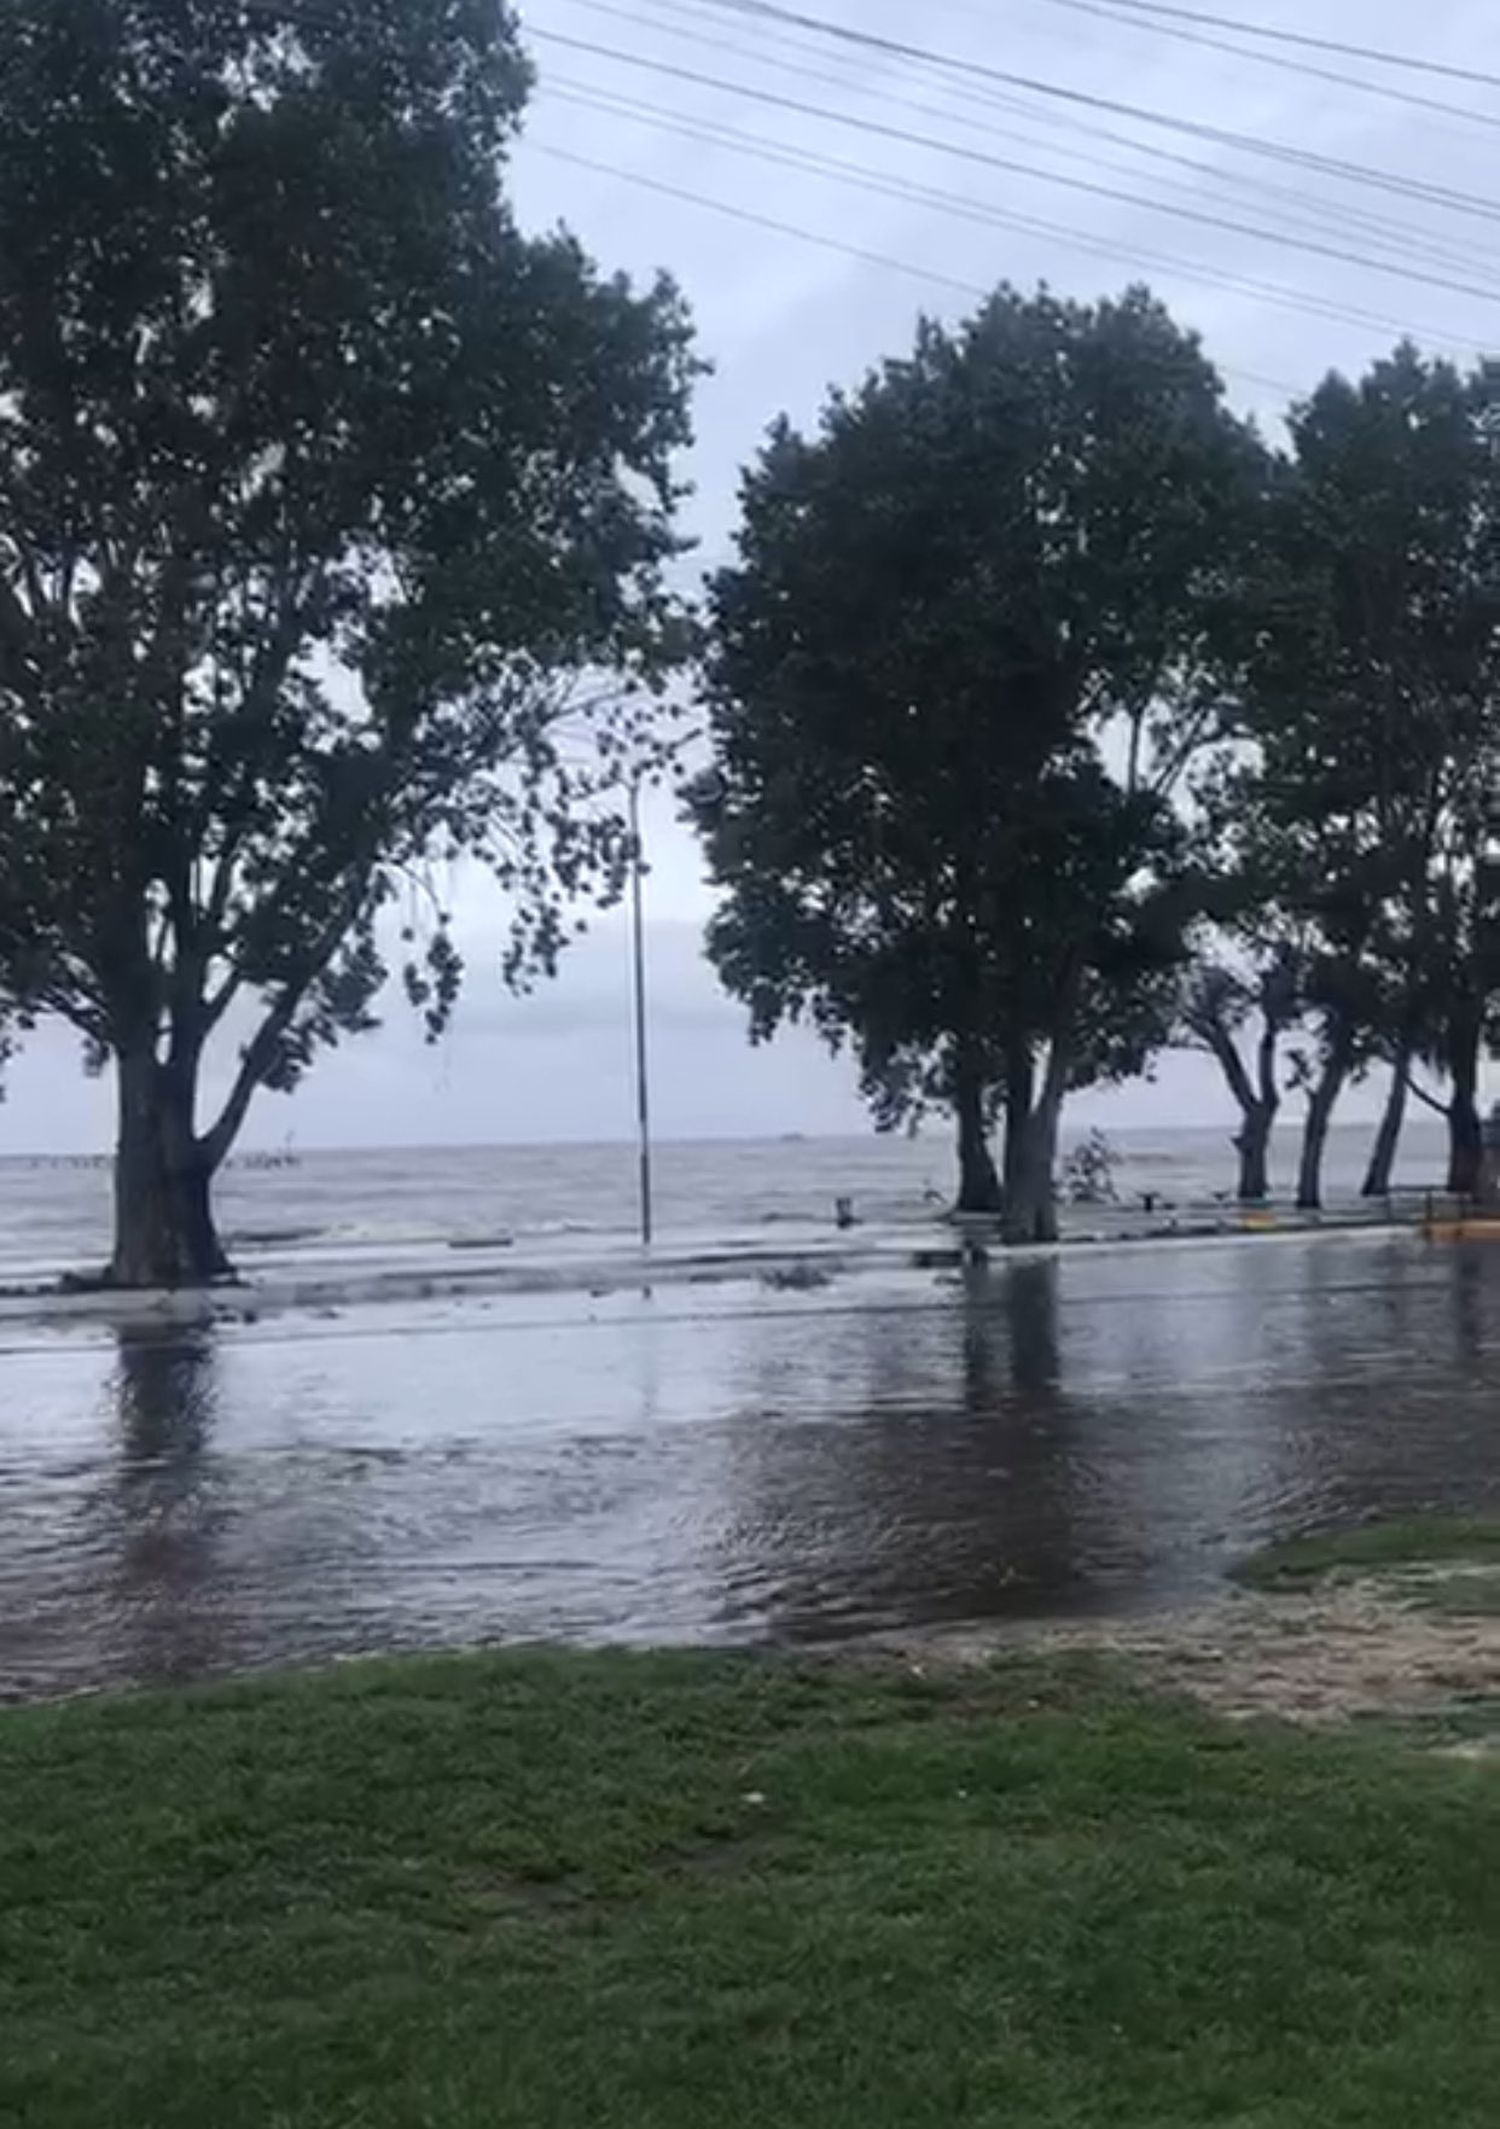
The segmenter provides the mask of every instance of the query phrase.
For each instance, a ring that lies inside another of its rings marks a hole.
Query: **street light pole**
[[[632,777],[629,789],[629,821],[631,841],[631,897],[636,1096],[638,1139],[640,1231],[643,1246],[650,1247],[653,1237],[652,1169],[649,1091],[643,893],[644,860],[640,825],[639,778]]]

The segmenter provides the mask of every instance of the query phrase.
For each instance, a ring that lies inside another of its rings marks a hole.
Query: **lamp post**
[[[652,1169],[646,1002],[645,946],[643,892],[644,859],[640,823],[640,777],[632,777],[629,788],[629,821],[631,844],[631,912],[636,1100],[638,1143],[639,1213],[642,1245],[649,1248],[653,1238]]]

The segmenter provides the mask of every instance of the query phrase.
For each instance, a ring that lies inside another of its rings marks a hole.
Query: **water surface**
[[[633,1241],[638,1223],[636,1151],[631,1143],[324,1150],[233,1158],[216,1182],[215,1208],[235,1262],[252,1274],[271,1258],[356,1262],[366,1253],[406,1251],[504,1235],[526,1250],[543,1244],[589,1251]],[[861,1138],[664,1142],[655,1149],[655,1201],[660,1239],[716,1245],[735,1237],[791,1242],[831,1233],[835,1198],[851,1198],[862,1225],[930,1230],[935,1210],[951,1202],[956,1180],[950,1135],[940,1128],[922,1137],[867,1134]],[[0,1286],[99,1264],[109,1255],[111,1181],[108,1162],[0,1157]],[[1138,1211],[1147,1195],[1158,1208],[1212,1207],[1232,1189],[1236,1166],[1230,1123],[1205,1129],[1127,1129],[1109,1134],[1121,1209]],[[1344,1123],[1331,1131],[1324,1172],[1330,1205],[1351,1205],[1363,1173],[1373,1126]],[[1439,1120],[1424,1114],[1409,1120],[1396,1182],[1413,1190],[1438,1184],[1444,1174],[1445,1134]],[[1295,1173],[1298,1133],[1290,1119],[1273,1147],[1272,1182],[1285,1194]],[[1076,1216],[1086,1226],[1100,1223],[1093,1210]]]
[[[367,1650],[545,1635],[592,1640],[813,1638],[899,1624],[1138,1607],[1211,1589],[1234,1554],[1266,1538],[1389,1511],[1495,1504],[1500,1485],[1500,1248],[1334,1237],[1129,1250],[999,1266],[961,1282],[918,1273],[850,1278],[808,1295],[745,1284],[431,1304],[146,1336],[9,1329],[0,1365],[0,1694],[151,1681]]]

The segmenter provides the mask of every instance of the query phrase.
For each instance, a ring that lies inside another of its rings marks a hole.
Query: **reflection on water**
[[[117,1362],[107,1393],[114,1401],[119,1449],[113,1468],[106,1466],[94,1507],[99,1551],[114,1554],[115,1572],[111,1608],[131,1649],[126,1666],[131,1675],[190,1673],[213,1668],[212,1606],[199,1602],[215,1580],[211,1439],[216,1412],[216,1350],[211,1332],[129,1331],[119,1335]]]
[[[1061,1258],[941,1279],[855,1279],[812,1296],[741,1287],[659,1289],[654,1297],[536,1297],[84,1342],[33,1332],[0,1359],[0,1694],[174,1677],[373,1648],[543,1635],[622,1639],[824,1635],[899,1622],[1130,1606],[1208,1588],[1234,1552],[1268,1536],[1399,1508],[1478,1505],[1500,1495],[1499,1252],[1334,1240]]]

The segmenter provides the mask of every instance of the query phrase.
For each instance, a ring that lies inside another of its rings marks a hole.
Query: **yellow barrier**
[[[1423,1232],[1426,1239],[1436,1241],[1500,1240],[1500,1217],[1473,1217],[1467,1218],[1429,1221],[1424,1223]]]

